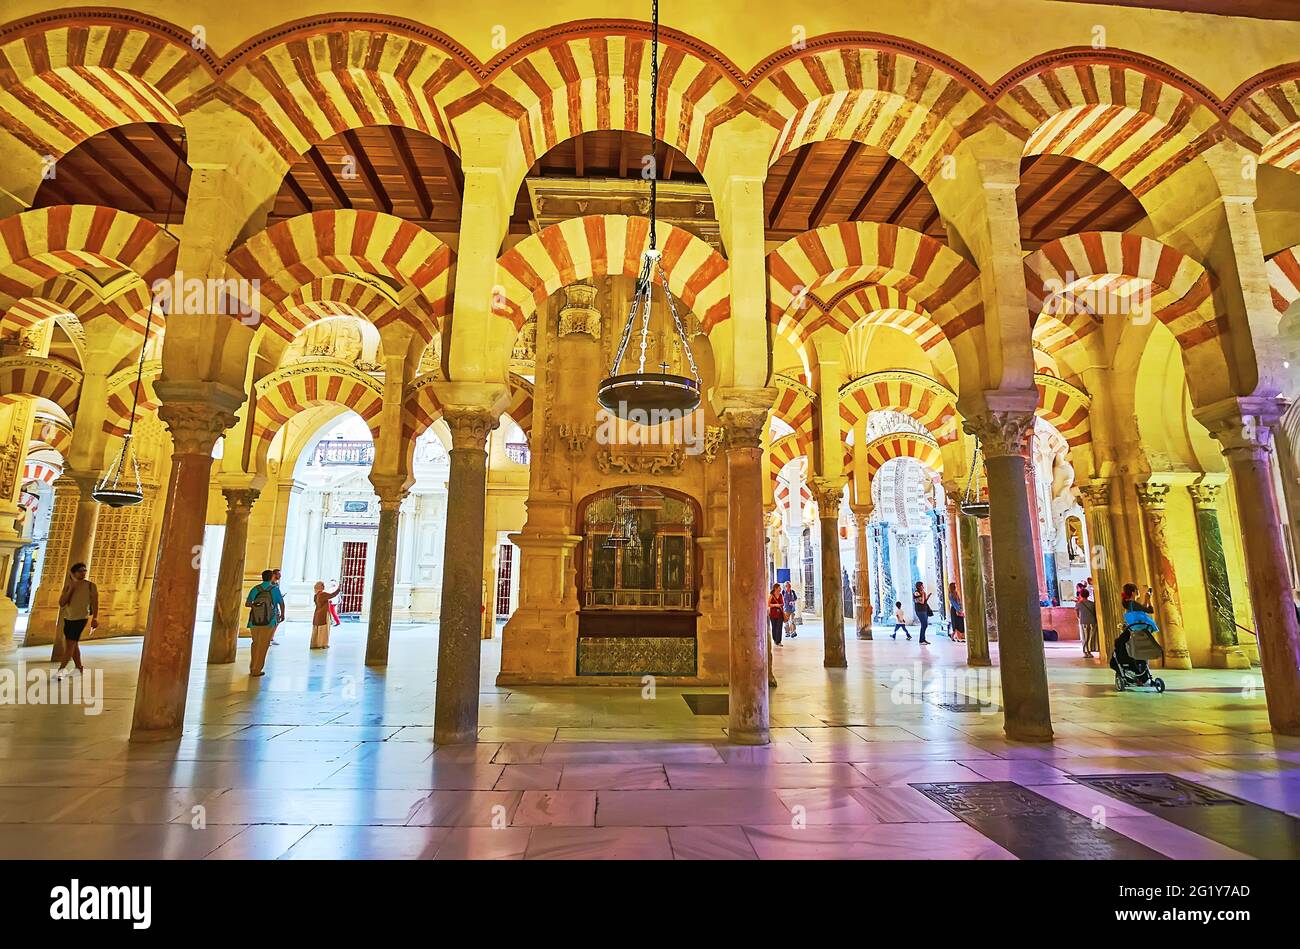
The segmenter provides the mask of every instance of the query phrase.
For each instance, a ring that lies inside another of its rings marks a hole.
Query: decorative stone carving
[[[596,287],[583,283],[578,283],[563,287],[564,302],[560,308],[558,322],[558,332],[560,336],[583,334],[597,340],[601,339],[602,325],[601,315],[594,305],[597,293]]]
[[[596,458],[596,466],[604,474],[615,472],[622,474],[644,474],[655,475],[680,473],[685,459],[685,451],[680,447],[666,447],[651,449],[604,449],[598,452]]]
[[[1100,508],[1110,506],[1110,481],[1098,481],[1089,483],[1077,485],[1076,489],[1080,495],[1081,503],[1087,508]]]
[[[175,454],[195,454],[210,455],[217,438],[237,422],[234,413],[223,411],[211,404],[196,402],[173,402],[163,402],[156,413],[166,424],[171,434]]]
[[[227,502],[228,515],[239,515],[248,516],[260,493],[258,489],[237,489],[223,488],[222,493]]]
[[[594,425],[579,426],[561,423],[556,426],[556,433],[569,452],[575,455],[580,455],[584,453],[594,431]]]
[[[1136,491],[1140,505],[1145,509],[1156,511],[1164,511],[1170,489],[1169,484],[1154,482],[1144,482],[1136,485]]]
[[[984,415],[968,417],[963,424],[965,432],[979,439],[981,449],[986,457],[1001,457],[1015,455],[1026,455],[1030,450],[1035,416],[1032,411],[1009,410],[993,410]]]
[[[1218,500],[1223,485],[1216,483],[1207,483],[1203,482],[1189,485],[1188,490],[1196,510],[1216,511]]]
[[[747,449],[760,449],[764,430],[769,415],[766,409],[745,410],[725,410],[721,417],[724,443],[728,450]]]
[[[815,478],[809,482],[809,488],[817,505],[819,519],[833,519],[838,517],[845,481],[841,479]]]
[[[444,410],[443,417],[451,432],[452,440],[452,450],[468,449],[484,451],[489,435],[499,425],[499,417],[488,409],[479,407],[461,408],[448,408]]]
[[[712,463],[716,457],[719,449],[723,444],[725,439],[725,434],[722,426],[706,426],[703,439],[702,454],[706,463]]]

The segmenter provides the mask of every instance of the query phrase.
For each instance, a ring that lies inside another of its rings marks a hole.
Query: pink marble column
[[[1035,468],[1031,455],[1027,455],[1025,462],[1025,484],[1029,510],[1038,594],[1040,606],[1047,598],[1047,590],[1041,536],[1041,528]]]
[[[838,519],[843,490],[843,481],[819,478],[809,484],[817,505],[821,544],[823,645],[824,651],[823,662],[824,668],[847,668],[847,663],[844,630],[842,572],[839,542]]]
[[[483,534],[485,526],[487,439],[498,423],[497,414],[481,408],[446,408],[444,416],[452,435],[439,635],[439,650],[435,704],[434,742],[438,744],[474,743],[477,739],[482,617]]]
[[[727,553],[729,622],[731,643],[729,669],[729,740],[737,744],[756,745],[769,743],[769,636],[762,500],[762,434],[767,415],[766,409],[725,410],[721,417],[725,435],[729,503]]]
[[[1111,484],[1109,480],[1102,479],[1078,486],[1078,492],[1084,509],[1088,532],[1090,570],[1094,582],[1099,630],[1099,644],[1103,658],[1109,656],[1121,622],[1120,603],[1122,585],[1118,578],[1119,556],[1112,527]]]
[[[227,502],[227,508],[207,660],[209,664],[230,664],[236,660],[238,636],[244,620],[244,597],[243,584],[249,519],[252,507],[259,494],[258,489],[223,489],[222,493]]]
[[[987,409],[986,414],[966,419],[966,430],[980,439],[988,475],[989,515],[995,581],[994,594],[997,615],[1005,733],[1011,739],[1025,741],[1049,741],[1053,738],[1046,671],[1030,506],[1027,494],[1026,459],[1034,417],[1032,408]]]
[[[871,505],[852,505],[852,512],[855,534],[855,576],[857,583],[857,595],[855,603],[856,636],[860,640],[873,640],[873,606],[868,553],[869,545],[868,532],[872,509]]]
[[[179,738],[183,728],[197,607],[199,576],[199,554],[203,540],[213,446],[217,437],[236,421],[233,410],[206,402],[167,401],[166,394],[158,413],[171,431],[173,442],[172,461],[147,626],[141,656],[131,732],[131,741],[173,740]]]
[[[1188,669],[1192,667],[1185,629],[1177,573],[1167,532],[1166,504],[1170,486],[1164,483],[1144,482],[1135,486],[1142,514],[1154,571],[1154,589],[1157,621],[1161,631],[1159,638],[1164,649],[1164,668]]]

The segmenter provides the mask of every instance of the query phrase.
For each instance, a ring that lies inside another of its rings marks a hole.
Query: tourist
[[[769,592],[768,607],[768,613],[772,638],[774,643],[778,647],[782,646],[782,632],[785,621],[785,601],[780,584],[773,584]]]
[[[1080,630],[1083,652],[1086,658],[1093,658],[1094,652],[1098,650],[1098,621],[1095,604],[1090,598],[1089,590],[1085,587],[1078,591],[1075,607]]]
[[[283,597],[280,588],[281,571],[280,568],[272,568],[272,581],[280,598],[280,622],[284,621]],[[279,645],[278,641],[274,637],[274,629],[272,633],[271,645]]]
[[[926,638],[926,632],[928,627],[929,617],[933,614],[928,602],[929,597],[923,581],[917,581],[913,594],[913,609],[920,627],[919,644],[924,645],[930,644]]]
[[[342,624],[341,622],[336,603],[332,599],[327,603],[329,615],[332,620],[332,625],[336,627]],[[336,593],[341,592],[341,584],[337,581],[333,581],[333,584],[336,588]]]
[[[796,608],[798,596],[791,583],[787,580],[782,591],[785,628],[790,638],[797,638],[797,633],[796,627],[797,623]]]
[[[71,567],[69,575],[59,599],[63,635],[65,640],[64,655],[57,673],[58,678],[63,678],[65,668],[71,659],[77,673],[84,672],[79,645],[80,639],[88,623],[92,631],[97,628],[98,600],[97,586],[87,579],[87,565],[79,561]]]
[[[284,618],[284,603],[279,589],[273,581],[274,571],[265,569],[262,573],[262,582],[252,588],[245,601],[250,610],[248,626],[253,640],[250,663],[250,677],[263,676],[266,656],[277,626]]]
[[[891,638],[896,639],[897,632],[901,630],[905,633],[907,640],[911,640],[910,632],[908,632],[906,618],[903,612],[901,601],[896,601],[894,613],[895,619],[895,626]]]
[[[1138,586],[1130,582],[1123,585],[1121,600],[1122,608],[1125,613],[1138,612],[1149,614],[1154,614],[1154,609],[1151,605],[1152,587],[1147,587],[1145,601],[1138,601]],[[1125,622],[1129,622],[1126,616]]]
[[[314,586],[314,609],[312,625],[312,633],[309,649],[322,649],[329,648],[329,634],[330,630],[329,609],[331,602],[340,592],[338,588],[330,593],[325,593],[325,584],[321,581],[317,581]]]
[[[948,596],[951,624],[950,638],[956,642],[965,642],[964,610],[961,598],[955,581],[948,583]]]

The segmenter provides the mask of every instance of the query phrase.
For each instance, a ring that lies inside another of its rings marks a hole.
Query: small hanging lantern
[[[151,298],[148,309],[137,368],[137,378],[133,393],[132,407],[128,429],[123,438],[122,448],[90,495],[97,501],[111,508],[120,508],[141,503],[144,497],[137,454],[133,447],[133,432],[143,380],[143,370],[155,308],[158,304]],[[170,233],[169,229],[179,174],[180,160],[185,144],[185,137],[182,131],[181,148],[178,152],[163,230]]]
[[[968,483],[960,505],[960,510],[965,514],[981,518],[985,518],[989,516],[990,505],[987,499],[981,497],[976,486],[976,476],[981,464],[981,451],[978,438],[975,443]]]
[[[649,246],[642,256],[640,270],[628,315],[608,377],[599,384],[597,394],[598,403],[612,414],[625,420],[646,420],[654,412],[689,414],[700,404],[701,380],[681,318],[668,285],[656,239],[657,166],[654,162],[658,144],[656,124],[658,81],[658,1],[652,1],[651,94],[651,166],[649,220]],[[660,364],[661,372],[646,372],[646,363],[653,284],[657,281],[661,284],[674,327],[690,369],[690,377],[671,373],[667,364]],[[619,372],[638,316],[640,315],[639,358],[635,372]]]

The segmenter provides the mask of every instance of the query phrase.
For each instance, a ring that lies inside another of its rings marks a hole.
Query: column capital
[[[1223,454],[1230,459],[1237,457],[1262,457],[1272,452],[1274,432],[1288,406],[1282,398],[1253,396],[1242,398],[1230,398],[1193,411],[1194,415],[1220,443]]]
[[[1109,480],[1097,480],[1088,483],[1075,485],[1084,507],[1089,508],[1104,508],[1110,506],[1111,486]]]
[[[866,504],[854,503],[849,506],[855,522],[859,526],[866,526],[874,512],[874,504]]]
[[[236,422],[235,414],[205,402],[181,402],[174,401],[162,403],[158,410],[158,415],[167,426],[171,434],[175,454],[210,455],[217,439]]]
[[[1187,486],[1188,491],[1191,496],[1195,510],[1201,510],[1216,511],[1219,497],[1223,487],[1223,483],[1215,482],[1203,482],[1192,483]]]
[[[408,475],[382,474],[372,472],[369,479],[380,503],[381,512],[399,510],[401,504],[406,498],[413,483],[413,478]]]
[[[769,411],[777,396],[777,390],[772,387],[729,387],[719,391],[715,399],[715,407],[722,425],[724,445],[729,449],[760,449]]]
[[[452,450],[469,449],[482,451],[486,449],[487,440],[491,432],[499,426],[499,415],[494,410],[480,406],[444,407],[443,418],[451,432]]]
[[[1171,486],[1163,482],[1148,481],[1139,483],[1135,486],[1139,504],[1145,512],[1164,512]]]
[[[843,495],[846,480],[841,478],[827,478],[817,477],[809,480],[809,489],[818,508],[818,516],[822,519],[833,519],[838,518],[839,510]]]
[[[1033,409],[1010,408],[996,409],[990,407],[981,414],[966,417],[962,425],[966,433],[977,438],[982,452],[986,458],[1028,454],[1035,416]]]
[[[253,506],[260,494],[260,490],[256,488],[222,488],[222,494],[227,502],[227,514],[241,514],[246,516],[250,513]]]

